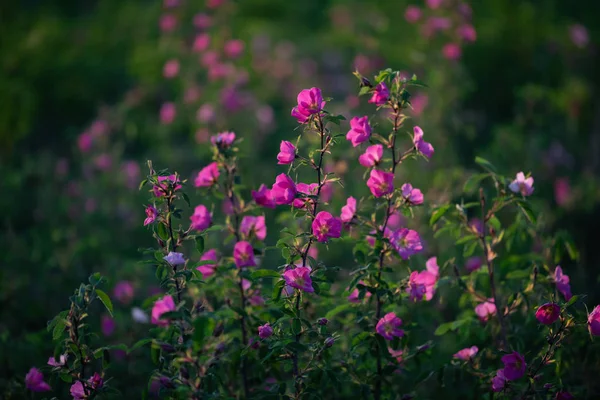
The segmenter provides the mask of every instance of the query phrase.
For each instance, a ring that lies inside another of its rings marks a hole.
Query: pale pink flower
[[[351,196],[347,199],[347,201],[346,205],[342,207],[341,212],[341,221],[345,223],[349,223],[354,219],[356,212],[356,207],[357,203],[355,198]]]
[[[465,348],[455,353],[453,357],[464,361],[468,361],[468,360],[473,358],[478,352],[478,350],[479,350],[477,346],[473,346],[471,347]]]
[[[524,172],[520,172],[516,174],[516,179],[511,182],[508,188],[515,193],[519,193],[523,196],[529,196],[533,193],[534,189],[533,187],[534,181],[533,177],[525,178]]]
[[[152,311],[151,322],[156,325],[160,326],[165,327],[169,325],[169,321],[161,319],[161,317],[164,313],[175,311],[176,307],[173,299],[171,295],[167,295],[162,298],[156,301],[155,302]]]

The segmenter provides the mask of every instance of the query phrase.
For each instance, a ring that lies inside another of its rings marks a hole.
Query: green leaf
[[[181,193],[184,200],[187,204],[189,208],[191,206],[189,198],[187,194],[182,192],[183,193]]]
[[[274,301],[278,301],[280,299],[281,295],[281,293],[285,285],[285,281],[283,280],[279,280],[274,286],[272,294],[272,297]]]
[[[449,210],[451,206],[450,204],[447,204],[440,207],[439,207],[433,212],[429,222],[430,226],[432,226]]]
[[[299,318],[294,318],[292,322],[292,332],[297,335],[300,334],[301,330],[301,322]]]
[[[489,174],[487,173],[482,173],[478,174],[475,174],[470,176],[465,183],[463,187],[463,191],[467,193],[471,193],[475,191],[479,186],[480,182],[489,176]]]
[[[568,307],[574,304],[579,298],[579,296],[577,295],[573,295],[570,300],[565,304],[565,307]]]
[[[205,338],[211,334],[214,329],[215,323],[215,319],[210,319],[206,316],[202,316],[197,318],[193,321],[194,329],[193,337],[194,345],[198,350],[202,348]]]
[[[56,323],[54,327],[52,335],[53,341],[57,341],[62,335],[65,329],[66,325],[66,321],[62,318],[60,318]]]
[[[96,289],[95,292],[98,297],[110,314],[112,318],[113,315],[113,305],[108,295],[103,291],[99,289]]]
[[[270,278],[281,278],[281,274],[278,271],[265,269],[258,269],[260,270],[253,271],[251,274],[251,278],[254,279],[269,277]]]
[[[133,345],[128,351],[128,353],[130,353],[137,349],[142,347],[152,342],[152,339],[148,338],[146,338],[141,340],[140,340]]]
[[[195,240],[195,246],[197,251],[201,254],[203,254],[205,246],[205,242],[203,237],[201,236],[197,236]]]
[[[505,277],[505,279],[522,279],[529,278],[531,273],[529,270],[519,269],[521,270],[517,270],[509,272]]]
[[[475,162],[482,167],[492,173],[496,174],[497,172],[496,168],[487,160],[481,157],[476,156],[478,157],[475,158]]]
[[[334,317],[338,314],[342,312],[352,308],[351,304],[340,304],[326,313],[325,318],[330,319]]]
[[[519,199],[517,203],[519,207],[525,216],[532,224],[536,224],[536,217],[531,208],[529,203],[525,200]]]
[[[166,227],[164,223],[158,223],[157,226],[157,233],[159,237],[160,238],[165,241],[169,239],[169,234]]]
[[[457,329],[461,326],[471,321],[470,319],[463,319],[461,320],[460,320],[444,323],[438,326],[439,327],[435,330],[434,335],[439,336],[443,335],[450,331],[453,331]]]
[[[96,286],[101,283],[102,279],[101,273],[97,272],[91,275],[90,276],[88,280],[89,282],[92,286]]]
[[[463,256],[466,257],[470,257],[475,251],[478,245],[478,243],[477,241],[473,241],[464,247],[463,252]]]

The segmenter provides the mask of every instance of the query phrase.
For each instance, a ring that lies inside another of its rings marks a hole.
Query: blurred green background
[[[300,2],[274,0],[176,1],[46,1],[26,0],[0,3],[0,207],[2,211],[0,237],[0,392],[10,392],[10,378],[23,375],[33,365],[42,365],[54,349],[45,330],[47,320],[67,305],[68,294],[92,272],[99,271],[110,278],[111,287],[122,279],[134,282],[138,307],[154,289],[153,272],[138,263],[138,248],[151,245],[151,237],[142,226],[146,194],[136,190],[150,158],[158,168],[170,168],[189,178],[209,161],[208,136],[229,129],[244,138],[242,167],[244,183],[251,189],[272,181],[279,172],[274,159],[281,139],[295,138],[296,121],[288,115],[299,89],[318,86],[331,98],[330,109],[349,117],[374,112],[362,97],[359,105],[353,69],[369,76],[387,66],[419,76],[430,88],[414,93],[412,117],[436,148],[436,156],[427,166],[409,166],[399,174],[424,191],[426,200],[434,205],[459,194],[466,172],[475,169],[473,158],[478,154],[493,162],[506,175],[530,171],[535,179],[534,207],[542,212],[546,231],[566,230],[574,239],[582,256],[578,265],[566,265],[575,292],[588,293],[588,304],[599,303],[596,234],[600,213],[600,127],[598,29],[600,3],[593,1],[563,1],[489,0],[470,3],[446,0],[436,9],[422,1],[305,0]],[[350,177],[360,173],[356,167],[346,168],[358,155],[348,149],[336,155],[331,168]],[[341,265],[351,261],[343,251],[333,249],[321,257]],[[118,325],[114,341],[136,338],[136,330]],[[346,188],[349,193],[365,192],[363,185],[347,178]],[[405,13],[409,5],[420,7],[419,19]],[[337,190],[331,203],[342,206],[345,196]],[[460,28],[472,24],[476,38]],[[129,373],[142,375],[129,360]]]

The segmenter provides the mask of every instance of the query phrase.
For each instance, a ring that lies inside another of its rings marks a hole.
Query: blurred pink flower
[[[504,365],[504,377],[508,380],[515,380],[519,379],[524,376],[527,368],[527,365],[523,356],[517,352],[512,352],[514,353],[504,355],[501,359]]]
[[[92,142],[92,137],[90,133],[86,131],[81,134],[78,138],[77,143],[80,151],[84,153],[86,153],[91,149],[93,141]]]
[[[213,9],[217,8],[221,6],[225,3],[226,0],[207,0],[206,4],[207,8]]]
[[[600,336],[600,304],[593,309],[593,311],[588,315],[588,319],[587,321],[588,325],[588,329],[591,335],[596,336]]]
[[[218,164],[216,162],[212,162],[201,170],[198,174],[195,180],[194,185],[196,187],[210,187],[217,183],[220,175]]]
[[[224,52],[226,56],[233,59],[237,58],[243,53],[245,46],[244,42],[241,40],[237,39],[233,39],[226,42],[224,46]]]
[[[123,280],[125,281],[120,281],[116,284],[114,288],[113,293],[114,298],[123,304],[129,304],[134,296],[134,289],[133,284],[129,281]]]
[[[265,339],[273,335],[273,330],[269,323],[267,323],[263,325],[258,327],[258,334],[261,339]]]
[[[413,129],[414,134],[413,137],[413,142],[417,150],[422,154],[429,159],[434,154],[434,150],[433,146],[429,143],[424,141],[423,137],[424,133],[422,129],[418,126],[415,126]]]
[[[105,314],[105,315],[102,316],[101,321],[101,329],[104,336],[110,336],[113,334],[116,327],[116,324],[114,320],[111,316]]]
[[[291,164],[295,160],[296,156],[296,148],[291,142],[287,141],[282,141],[280,145],[280,151],[277,156],[278,164],[282,165],[287,164]]]
[[[52,390],[49,384],[44,381],[44,377],[42,373],[36,368],[32,367],[26,375],[25,378],[25,385],[27,389],[33,392],[43,392]]]
[[[214,261],[214,263],[206,264],[196,267],[197,270],[201,272],[204,278],[207,278],[214,274],[218,259],[217,251],[214,249],[210,249],[201,256],[200,261]]]
[[[422,192],[418,189],[413,187],[410,183],[406,183],[401,187],[402,195],[406,202],[411,205],[419,205],[423,203],[423,196]]]
[[[377,144],[368,147],[363,154],[359,156],[359,162],[362,166],[367,167],[372,167],[377,165],[381,160],[383,156],[383,145]]]
[[[178,75],[180,67],[179,61],[175,59],[171,59],[173,60],[168,60],[165,64],[163,70],[163,76],[168,79],[176,77]]]
[[[170,14],[165,14],[160,17],[159,25],[162,32],[169,32],[173,31],[176,28],[177,24],[177,19],[174,15]]]
[[[196,28],[202,29],[206,29],[210,27],[212,23],[212,19],[209,15],[202,13],[198,13],[200,14],[196,14],[193,18],[193,23]]]
[[[169,325],[169,321],[160,319],[162,315],[167,312],[175,311],[176,307],[173,299],[171,295],[167,295],[162,298],[157,300],[156,300],[152,309],[151,320],[152,323],[159,326],[165,327]]]
[[[369,123],[368,116],[358,117],[354,116],[350,121],[350,126],[351,128],[346,135],[346,139],[352,143],[353,147],[356,147],[360,144],[369,140],[371,133],[371,127]]]
[[[166,124],[164,125],[170,124],[174,121],[176,114],[176,109],[175,104],[171,102],[167,102],[162,105],[160,111],[160,117],[161,123]]]
[[[452,61],[456,61],[456,60],[460,59],[462,53],[461,49],[459,45],[455,43],[447,43],[447,44],[443,46],[442,52],[445,58]]]
[[[355,288],[348,297],[348,301],[352,303],[359,303],[360,301],[359,296],[360,292],[358,288]],[[364,300],[369,299],[367,298],[371,297],[371,293],[369,291],[365,291],[365,295]],[[360,284],[365,285],[364,280],[363,282],[362,280],[357,283]]]
[[[465,263],[465,269],[470,273],[481,268],[482,264],[482,260],[481,257],[472,257],[468,259],[467,259]]]
[[[457,29],[457,33],[459,37],[468,42],[475,42],[477,36],[475,28],[470,24],[465,24],[461,26]]]
[[[554,183],[554,191],[555,199],[556,203],[560,206],[564,206],[570,202],[572,190],[569,182],[569,178],[562,177],[556,179]]]
[[[454,354],[453,357],[460,360],[467,361],[472,358],[477,354],[479,350],[477,346],[471,346],[473,347],[463,349]]]
[[[201,128],[197,130],[195,134],[195,138],[197,143],[206,143],[209,139],[210,133],[208,129],[206,128]]]
[[[484,322],[488,321],[489,317],[495,315],[497,311],[493,299],[488,299],[487,301],[479,304],[475,307],[475,312],[479,319]]]
[[[589,41],[589,35],[587,29],[583,25],[579,24],[574,24],[569,27],[569,34],[572,41],[577,47],[582,48],[586,47]]]
[[[570,279],[568,275],[564,274],[560,266],[556,266],[554,273],[554,277],[553,278],[556,285],[557,289],[564,297],[566,301],[570,300],[572,296],[570,285]]]
[[[214,107],[212,105],[207,103],[200,106],[197,112],[196,117],[199,122],[207,123],[210,122],[214,119],[215,115]]]
[[[210,44],[210,38],[209,34],[205,33],[201,33],[196,36],[194,40],[193,46],[192,48],[194,52],[202,52],[208,49],[208,48]]]
[[[376,86],[371,98],[370,98],[368,102],[377,106],[381,106],[385,104],[388,100],[390,94],[388,89],[384,82],[381,82]]]
[[[193,215],[190,217],[192,229],[199,230],[197,231],[202,231],[206,229],[211,225],[212,221],[212,212],[211,214],[205,205],[199,205],[195,207]]]
[[[276,180],[271,190],[272,197],[277,205],[284,205],[292,203],[297,193],[296,186],[293,180],[287,175],[282,173],[276,177]]]
[[[164,0],[163,2],[163,6],[166,8],[173,8],[179,6],[179,0]]]
[[[106,171],[110,169],[112,165],[112,158],[109,154],[105,153],[98,155],[94,160],[95,167],[102,171]]]
[[[390,242],[392,246],[398,253],[402,259],[407,260],[411,256],[420,252],[423,251],[423,247],[420,236],[417,231],[405,228],[401,228],[393,233],[390,239]]]
[[[501,369],[497,370],[496,374],[492,379],[492,388],[493,392],[500,392],[504,390],[506,386],[507,382],[507,380],[504,375],[504,370]]]
[[[413,5],[409,5],[406,9],[405,13],[404,15],[407,22],[411,23],[415,23],[420,19],[422,15],[422,10],[418,7]]]
[[[217,64],[218,64],[219,60],[219,55],[216,51],[212,50],[208,51],[207,51],[201,56],[200,61],[201,65],[208,68]]]
[[[442,4],[444,0],[426,0],[426,2],[427,6],[431,9],[438,9]]]
[[[240,224],[240,233],[249,239],[253,236],[257,238],[258,240],[263,241],[265,240],[267,234],[267,230],[264,216],[244,216]]]
[[[417,93],[410,99],[412,108],[412,112],[414,116],[418,116],[421,115],[428,103],[428,96],[425,94],[421,93]]]
[[[357,203],[355,198],[351,196],[347,199],[346,205],[342,207],[341,212],[341,221],[345,223],[349,223],[354,219],[356,212],[356,207]]]
[[[269,208],[275,208],[276,204],[274,199],[272,193],[271,189],[269,189],[262,183],[258,191],[252,190],[251,194],[257,205]]]
[[[553,303],[546,303],[537,308],[535,315],[536,319],[541,323],[547,325],[554,323],[559,317],[561,312],[560,308],[557,304]]]
[[[511,182],[508,188],[515,193],[519,193],[523,196],[529,196],[533,194],[534,188],[533,189],[534,180],[532,176],[525,178],[524,172],[520,172],[516,174],[516,179]]]

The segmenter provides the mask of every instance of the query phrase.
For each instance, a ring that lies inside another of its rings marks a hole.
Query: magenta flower
[[[533,177],[525,178],[524,172],[520,172],[516,174],[516,179],[511,182],[508,188],[515,193],[519,193],[523,196],[530,196],[534,190],[533,185],[534,181]]]
[[[440,7],[444,0],[426,0],[426,2],[427,6],[431,9],[436,9]]]
[[[418,189],[412,187],[411,183],[406,183],[401,187],[402,195],[409,204],[414,205],[419,205],[423,203],[423,196],[422,192]]]
[[[171,14],[165,14],[163,15],[162,15],[159,21],[159,25],[162,32],[169,32],[174,30],[177,24],[177,20],[175,16]]]
[[[196,230],[201,231],[205,230],[211,225],[212,221],[212,215],[209,211],[206,206],[202,205],[197,205],[194,210],[194,214],[190,217],[191,223],[191,227]]]
[[[354,303],[358,303],[360,302],[359,295],[360,293],[358,288],[355,288],[347,298],[349,302]],[[367,291],[365,292],[365,296],[364,298],[365,300],[371,297],[371,293]],[[363,282],[362,280],[357,283],[364,285],[364,280]]]
[[[168,255],[163,257],[163,259],[169,263],[172,266],[182,265],[185,264],[185,259],[183,254],[178,252],[169,252]]]
[[[517,352],[512,352],[514,353],[504,355],[501,359],[504,364],[504,377],[508,380],[515,380],[519,379],[524,376],[527,368],[527,365],[522,355]]]
[[[238,268],[253,266],[257,266],[254,256],[254,252],[252,247],[250,243],[246,241],[240,241],[235,244],[233,254],[235,263]]]
[[[73,399],[74,400],[82,400],[86,398],[86,395],[84,387],[81,381],[77,381],[71,385],[70,389],[70,393]]]
[[[163,70],[163,76],[168,79],[176,77],[178,75],[180,66],[178,60],[174,59],[175,60],[170,60],[165,63]]]
[[[167,295],[162,298],[155,301],[151,314],[151,322],[156,325],[160,326],[165,327],[169,325],[169,321],[160,319],[164,313],[175,311],[176,307],[173,299],[171,295]]]
[[[78,138],[77,143],[79,148],[81,152],[85,153],[89,151],[91,149],[93,142],[93,138],[89,132],[83,132]]]
[[[287,141],[282,141],[280,145],[280,151],[277,156],[278,162],[279,165],[289,164],[293,162],[296,156],[296,148],[291,142]]]
[[[402,259],[406,260],[411,256],[420,252],[424,249],[423,248],[419,234],[416,231],[405,228],[401,228],[393,233],[390,239],[390,242],[394,248],[398,253]]]
[[[310,275],[311,269],[308,267],[296,267],[296,268],[287,270],[283,273],[283,277],[287,285],[294,288],[301,290],[305,292],[314,292],[314,288],[312,286],[312,280]]]
[[[434,152],[433,146],[429,143],[424,141],[423,138],[424,134],[422,129],[416,125],[413,129],[414,134],[413,137],[413,142],[416,149],[427,158],[431,158]]]
[[[364,142],[369,140],[371,133],[371,127],[368,120],[367,115],[362,117],[353,117],[350,121],[350,125],[351,129],[347,132],[346,139],[352,143],[353,147],[355,147]]]
[[[557,304],[553,303],[546,303],[538,308],[535,314],[536,319],[541,323],[547,325],[554,323],[558,319],[560,315],[560,308]]]
[[[236,58],[240,56],[243,52],[245,46],[243,41],[238,39],[233,39],[235,40],[230,40],[226,42],[223,49],[226,56],[230,58]]]
[[[267,188],[263,183],[257,191],[252,190],[251,194],[257,205],[269,208],[275,208],[276,204],[272,194],[272,190]]]
[[[463,349],[454,354],[453,357],[460,360],[467,361],[475,356],[478,352],[478,347],[476,346],[472,346],[472,347]]]
[[[446,59],[453,61],[460,59],[462,52],[460,45],[456,43],[448,43],[444,45],[442,49],[442,53]]]
[[[212,162],[201,170],[198,174],[195,180],[195,187],[210,187],[217,183],[220,173],[217,162]]]
[[[201,273],[204,278],[207,278],[214,274],[218,259],[217,251],[214,249],[210,249],[201,256],[200,261],[206,261],[210,260],[215,262],[214,263],[201,265],[196,268]]]
[[[212,23],[211,17],[208,15],[204,13],[199,13],[195,15],[194,14],[193,21],[194,26],[200,29],[206,29],[210,27]]]
[[[579,24],[575,24],[569,27],[569,31],[570,37],[572,41],[577,47],[582,48],[586,47],[589,41],[589,35],[587,29],[583,25]]]
[[[306,123],[312,115],[320,113],[324,107],[326,103],[323,99],[320,89],[314,87],[310,89],[305,89],[300,92],[297,97],[298,106],[292,109],[291,115],[296,118],[299,123]]]
[[[216,134],[211,137],[211,143],[219,148],[225,149],[231,147],[236,138],[236,136],[234,132],[222,132]]]
[[[318,190],[318,183],[309,184],[303,183],[298,183],[296,186],[297,193],[302,194],[306,196],[312,195],[316,195]],[[302,208],[306,206],[308,208],[313,203],[313,199],[306,197],[299,197],[295,198],[292,204],[294,208]]]
[[[297,193],[296,186],[293,180],[287,175],[282,173],[276,177],[276,180],[271,190],[272,195],[274,200],[277,205],[283,205],[292,203]]]
[[[400,327],[402,323],[401,319],[397,317],[395,313],[392,312],[387,314],[382,318],[378,322],[376,326],[376,332],[387,340],[393,340],[394,337],[401,337],[404,335],[404,331]]]
[[[413,271],[410,276],[407,291],[409,293],[411,302],[424,299],[430,301],[435,293],[435,286],[437,282],[439,273],[439,268],[437,264],[437,257],[431,257],[426,264],[427,270],[419,272]]]
[[[395,350],[389,347],[388,346],[388,351],[390,355],[394,358],[395,358],[398,363],[402,363],[403,359],[402,354],[403,356],[403,350]]]
[[[493,392],[499,392],[503,391],[507,384],[507,380],[504,374],[504,370],[500,369],[496,371],[496,375],[492,378],[492,388]]]
[[[406,9],[405,13],[404,15],[407,22],[411,23],[415,23],[420,19],[422,15],[422,10],[418,7],[413,5],[409,5]]]
[[[488,320],[490,316],[496,315],[497,310],[493,299],[490,298],[485,302],[478,304],[475,308],[475,312],[479,319],[484,322]]]
[[[570,280],[568,275],[564,274],[561,267],[557,266],[554,272],[554,279],[557,289],[564,297],[566,301],[569,301],[572,297],[571,289],[569,284]]]
[[[154,206],[150,205],[145,208],[146,217],[144,221],[144,226],[154,223],[158,215],[158,211],[157,210]]]
[[[157,176],[158,185],[153,186],[153,193],[156,197],[160,197],[164,196],[169,189],[170,185],[174,191],[176,191],[182,188],[179,178],[175,174],[167,176]]]
[[[104,336],[110,336],[113,334],[116,327],[116,324],[113,318],[108,315],[103,315],[101,319],[101,329]]]
[[[312,232],[319,242],[327,242],[329,238],[339,238],[341,234],[341,228],[342,224],[340,219],[332,216],[329,212],[321,211],[316,216],[312,223]]]
[[[466,260],[465,265],[465,269],[470,273],[477,270],[481,268],[482,264],[482,260],[481,257],[474,256]]]
[[[113,292],[113,296],[119,301],[124,304],[129,304],[134,296],[134,287],[130,281],[119,281],[115,286]]]
[[[554,400],[574,400],[575,398],[572,394],[566,391],[558,391],[555,396]]]
[[[174,103],[170,102],[166,102],[161,106],[160,113],[160,117],[161,123],[166,125],[171,124],[174,120],[176,116],[176,108]]]
[[[600,336],[600,305],[594,308],[592,312],[588,315],[588,329],[590,333],[594,336]]]
[[[457,30],[457,34],[464,40],[468,42],[475,42],[476,40],[476,31],[474,27],[469,24],[465,24],[460,26]]]
[[[383,147],[380,143],[375,145],[369,146],[363,154],[359,156],[359,162],[362,166],[367,167],[372,167],[378,164],[381,160],[383,156]]]
[[[49,384],[44,381],[44,377],[42,373],[36,367],[32,367],[26,375],[25,378],[25,384],[27,389],[36,392],[43,392],[52,390]]]
[[[382,82],[377,85],[373,94],[371,98],[368,102],[374,104],[378,106],[384,105],[388,100],[390,94],[388,89],[384,82]]]
[[[194,52],[202,52],[208,49],[208,48],[210,44],[210,37],[207,33],[204,33],[197,35],[194,40],[194,42],[192,48]]]
[[[269,323],[265,323],[267,324],[258,327],[258,334],[261,339],[265,339],[273,335],[273,328],[271,327]]]
[[[381,171],[381,170],[375,169],[371,170],[369,179],[367,180],[367,184],[372,194],[376,197],[381,197],[388,194],[392,193],[394,190],[394,174],[390,172]]]
[[[347,199],[347,201],[346,205],[342,207],[341,212],[341,221],[345,223],[349,223],[354,219],[356,212],[356,207],[357,203],[355,198],[351,196]]]
[[[61,367],[66,365],[67,361],[67,354],[62,354],[64,355],[60,355],[58,362],[54,357],[50,357],[48,360],[47,364],[54,367]]]
[[[265,220],[265,216],[244,216],[241,222],[240,227],[240,231],[246,238],[250,238],[253,234],[258,240],[264,241],[266,237],[267,231]]]

